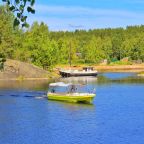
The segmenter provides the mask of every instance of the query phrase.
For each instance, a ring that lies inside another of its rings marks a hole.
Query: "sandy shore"
[[[107,65],[95,65],[91,66],[95,68],[93,69],[95,69],[99,72],[138,72],[136,73],[144,72],[144,64],[139,64],[141,65],[113,65],[115,66]],[[66,69],[77,69],[81,70],[84,66],[80,65],[82,66],[71,66],[73,67],[68,66],[64,66],[58,67],[57,65],[57,69],[61,69],[59,68]]]
[[[136,73],[143,72],[144,70],[144,65],[143,64],[141,65],[126,65],[112,66],[95,66],[95,70],[96,69],[101,72],[102,71],[103,72],[107,71],[105,72],[138,72]]]

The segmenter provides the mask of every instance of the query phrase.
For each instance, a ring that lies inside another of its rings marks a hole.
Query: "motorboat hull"
[[[96,72],[71,72],[63,71],[59,71],[60,75],[63,77],[75,77],[88,76],[95,76],[96,77],[98,73]]]
[[[48,93],[47,95],[49,100],[63,101],[75,103],[92,103],[93,100],[95,96],[95,94],[88,94],[82,95],[77,93],[69,94],[62,94]]]

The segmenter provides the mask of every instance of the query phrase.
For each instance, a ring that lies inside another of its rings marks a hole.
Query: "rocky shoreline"
[[[10,60],[8,59],[5,64],[4,69],[4,70],[0,72],[0,80],[45,80],[52,79],[58,76],[57,74],[49,72],[45,70],[43,70],[43,69],[31,64],[18,61],[14,60]]]

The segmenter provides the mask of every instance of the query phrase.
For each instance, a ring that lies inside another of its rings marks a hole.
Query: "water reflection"
[[[8,81],[0,81],[0,89],[27,89],[31,90],[29,89],[36,90],[43,90],[48,88],[48,84],[51,82],[48,80],[28,80],[18,81],[14,81],[10,80],[12,81],[6,80]]]
[[[129,83],[133,84],[137,83],[142,84],[144,83],[144,78],[140,77],[138,77],[136,73],[120,73],[116,72],[118,73],[101,73],[96,77],[76,77],[62,78],[58,80],[64,82],[68,83],[81,84],[88,85],[86,84],[91,85],[108,85],[112,83],[121,83],[125,84]]]
[[[59,80],[55,80],[55,82],[59,81],[67,83],[72,83],[76,84],[89,85],[108,85],[112,83],[117,83],[122,84],[120,83],[126,84],[130,84],[128,83],[135,84],[142,84],[144,83],[144,79],[143,77],[139,77],[134,73],[102,73],[97,76],[99,77],[78,77],[60,78]],[[23,90],[21,89],[30,90],[34,90],[39,91],[41,90],[46,92],[48,90],[48,86],[50,82],[53,82],[53,79],[52,81],[46,80],[33,81],[35,80],[28,81],[26,80],[24,81],[0,81],[0,90],[6,90],[10,89]],[[17,94],[15,94],[12,96],[18,97]],[[30,96],[25,96],[28,97],[32,97]]]
[[[99,85],[103,85],[115,83],[124,84],[143,84],[144,82],[144,78],[138,77],[136,73],[101,73],[98,77],[97,85],[98,84]]]
[[[60,81],[67,82],[68,83],[81,84],[89,84],[96,83],[97,79],[97,77],[70,77],[66,78],[61,78]]]
[[[100,76],[102,75],[107,78],[111,80],[115,80],[118,79],[116,80],[121,79],[132,77],[135,77],[136,75],[136,73],[128,73],[124,72],[126,73],[122,73],[116,72],[118,73],[101,73]]]
[[[61,101],[50,101],[51,104],[56,104],[63,107],[63,108],[67,109],[71,111],[76,111],[82,109],[88,109],[86,110],[90,109],[88,110],[94,110],[95,109],[95,105],[94,104],[90,104],[76,103],[68,103]]]

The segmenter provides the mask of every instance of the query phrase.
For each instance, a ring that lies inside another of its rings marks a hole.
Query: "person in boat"
[[[74,93],[77,89],[75,85],[72,85],[70,91],[72,93]]]
[[[55,93],[55,89],[53,88],[51,91],[51,93]]]

